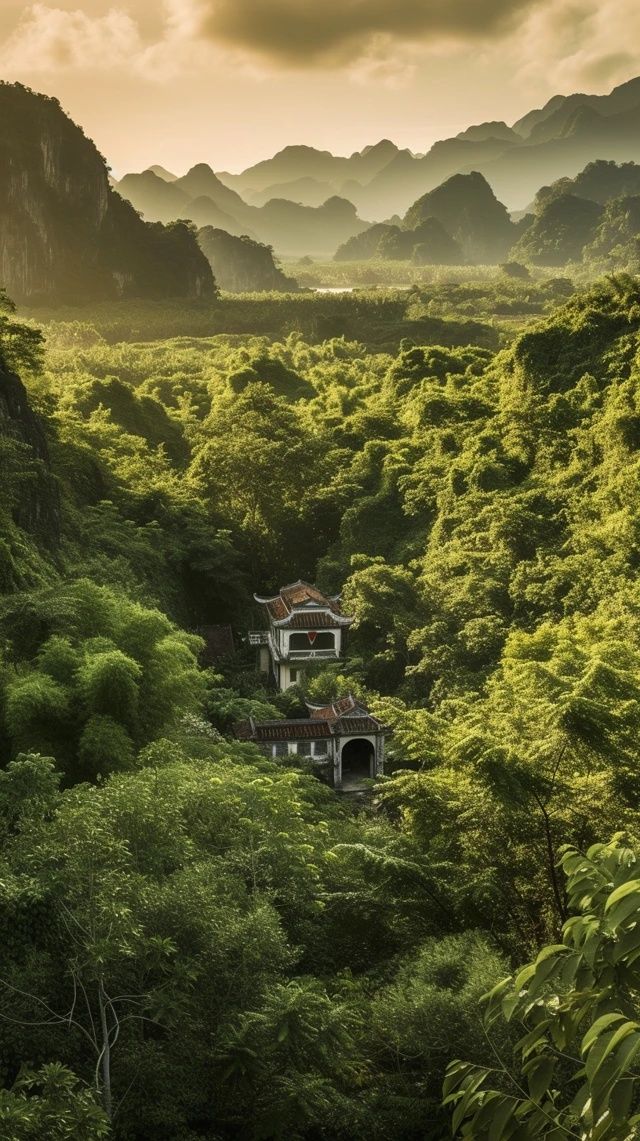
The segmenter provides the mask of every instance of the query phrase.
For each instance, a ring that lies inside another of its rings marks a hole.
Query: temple
[[[307,703],[308,718],[257,722],[252,718],[235,726],[235,734],[238,739],[255,742],[268,756],[281,757],[292,754],[309,759],[317,770],[336,790],[347,791],[361,787],[363,781],[382,775],[384,769],[385,739],[391,731],[369,712],[367,708],[350,694],[330,705],[318,706]]]
[[[293,685],[302,683],[306,665],[320,661],[337,661],[344,657],[346,645],[346,634],[354,619],[343,613],[339,596],[328,596],[309,583],[299,581],[282,588],[274,597],[253,596],[264,608],[268,629],[248,634],[250,643],[259,647],[259,669],[268,674],[281,692]]]

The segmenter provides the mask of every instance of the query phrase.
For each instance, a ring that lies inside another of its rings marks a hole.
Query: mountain
[[[561,266],[582,260],[584,247],[594,239],[604,208],[597,203],[567,193],[547,201],[511,251],[512,259],[546,266]]]
[[[219,208],[215,202],[208,196],[201,196],[189,202],[184,211],[188,218],[199,228],[210,226],[223,229],[232,235],[239,236],[248,233],[250,237],[254,236],[249,226],[245,226],[234,217]]]
[[[169,184],[149,170],[138,174],[125,175],[117,187],[149,221],[186,218],[195,222],[198,227],[212,226],[236,236],[247,235],[274,248],[284,256],[302,256],[308,254],[320,257],[332,257],[340,244],[368,227],[369,223],[360,219],[352,203],[334,194],[315,207],[281,198],[271,198],[260,207],[245,202],[238,192],[226,186],[207,164],[197,164],[184,176]]]
[[[457,175],[480,174],[498,199],[519,215],[541,187],[575,178],[584,167],[594,163],[640,163],[640,81],[638,77],[604,95],[575,94],[555,97],[511,125],[499,120],[471,125],[456,136],[436,142],[426,154],[416,155],[386,139],[345,157],[304,145],[290,146],[239,174],[217,172],[203,163],[169,183],[161,170],[143,172],[142,181],[135,185],[127,175],[119,185],[147,219],[165,220],[180,216],[179,191],[185,192],[191,205],[182,209],[200,225],[209,224],[235,234],[247,233],[289,255],[332,256],[338,246],[366,229],[363,217],[382,222],[404,215],[412,204]],[[352,228],[339,237],[339,227],[323,236],[321,224],[328,200],[344,199],[356,208],[351,213]],[[466,250],[463,240],[464,257],[477,261],[478,251]],[[634,194],[636,186],[629,184],[614,193]],[[300,210],[322,211],[321,217],[301,214]],[[444,230],[458,242],[445,221]],[[193,202],[198,201],[197,218],[193,212]],[[488,244],[490,252],[496,249],[492,239]],[[566,185],[559,192],[573,191]]]
[[[170,184],[150,168],[144,172],[126,174],[117,185],[118,193],[129,201],[146,220],[167,223],[186,217],[199,227],[209,225],[223,228],[234,235],[245,232],[241,222],[221,208],[211,197],[204,193],[193,199],[186,189],[178,184],[178,178]],[[234,207],[236,197],[220,184],[211,170],[215,185],[193,182],[194,189],[200,186],[215,191],[222,186],[222,196],[226,202],[230,193]],[[240,199],[240,208],[245,205]]]
[[[606,117],[637,108],[640,98],[640,77],[636,77],[617,87],[608,95],[573,94],[568,96],[553,96],[542,109],[532,111],[513,124],[514,131],[522,137],[534,142],[545,141],[559,135],[577,109],[584,107],[589,107]]]
[[[17,527],[33,536],[37,542],[50,547],[57,546],[60,536],[60,514],[59,491],[51,471],[48,444],[41,422],[32,409],[22,380],[8,368],[0,357],[0,445],[5,463],[16,445],[21,451],[13,455],[25,472],[32,468],[29,477],[24,479],[19,497],[12,509],[13,520]],[[0,573],[0,582],[4,594],[13,576],[12,560],[7,558],[6,534],[2,539],[5,546]]]
[[[365,230],[369,225],[358,217],[355,205],[335,195],[318,208],[308,207],[278,199],[271,200],[260,210],[256,210],[257,217],[254,227],[260,239],[273,247],[284,256],[305,256],[332,257],[338,247],[350,237]]]
[[[534,109],[511,126],[502,120],[473,124],[454,137],[435,142],[426,154],[416,155],[386,139],[345,157],[304,145],[289,146],[238,174],[213,171],[212,167],[200,163],[180,179],[161,168],[151,168],[133,183],[129,174],[119,186],[146,218],[165,221],[179,216],[180,199],[162,191],[183,191],[192,203],[195,199],[210,199],[209,214],[200,202],[197,225],[210,224],[236,234],[249,233],[264,243],[281,242],[282,228],[253,212],[267,208],[272,200],[291,202],[293,206],[322,210],[327,200],[338,197],[354,204],[359,223],[361,218],[383,221],[406,212],[412,204],[456,174],[480,173],[500,200],[512,210],[520,212],[532,200],[540,186],[575,177],[586,165],[598,161],[618,163],[640,162],[640,77],[616,88],[607,95],[576,94],[551,98],[543,108]],[[299,255],[310,252],[319,256],[332,255],[337,247],[328,240],[318,243],[316,221],[309,216],[309,233],[304,235],[299,216],[293,211],[291,220],[299,238],[278,246],[279,252]],[[364,223],[345,236],[345,240],[363,230]],[[151,182],[148,175],[155,174],[156,183]]]
[[[0,278],[10,295],[20,302],[68,303],[121,297],[182,298],[214,298],[215,287],[209,264],[197,245],[195,234],[186,225],[148,225],[110,185],[105,162],[90,139],[66,116],[57,100],[33,92],[19,84],[0,84],[0,167],[4,173],[0,183]]]
[[[483,170],[484,164],[502,156],[507,149],[519,146],[516,142],[502,138],[476,138],[458,137],[436,143],[424,157],[418,159],[405,152],[399,154],[365,186],[360,194],[351,196],[364,215],[371,217],[385,217],[394,212],[404,213],[416,198],[433,189],[455,173]]]
[[[640,160],[640,79],[635,79],[604,96],[575,95],[551,100],[545,108],[521,119],[510,131],[504,131],[504,124],[487,124],[472,128],[455,138],[436,143],[424,158],[398,164],[396,159],[367,184],[362,196],[352,198],[364,214],[374,217],[405,209],[420,185],[425,192],[453,173],[465,173],[475,169],[484,175],[498,197],[512,208],[522,207],[531,200],[538,186],[564,176],[572,176],[595,158],[621,161]]]
[[[515,237],[515,228],[504,205],[498,201],[486,179],[478,171],[463,175],[454,175],[437,188],[418,199],[407,212],[403,223],[406,229],[414,230],[429,219],[437,219],[446,232],[461,248],[466,260],[477,263],[493,263],[501,261],[512,245]]]
[[[604,205],[615,198],[636,196],[640,194],[640,165],[632,162],[617,164],[612,161],[600,160],[589,164],[574,178],[563,178],[539,190],[532,208],[537,211],[551,198],[564,194],[572,194]]]
[[[272,250],[267,246],[257,242],[246,236],[235,237],[223,230],[208,226],[200,230],[198,237],[199,244],[210,264],[218,285],[224,290],[231,292],[261,292],[265,291],[298,292],[297,282],[287,277],[275,263]]]
[[[249,191],[263,191],[277,184],[290,182],[303,178],[311,178],[333,185],[333,180],[338,170],[342,171],[348,160],[337,157],[326,151],[320,151],[313,147],[302,145],[291,145],[278,152],[271,158],[260,162],[248,168],[239,175],[230,175],[224,172],[220,176],[224,183],[242,193]]]
[[[194,165],[183,177],[177,179],[173,185],[186,196],[187,201],[202,198],[208,198],[214,202],[218,208],[239,219],[251,209],[237,192],[227,187],[216,175],[210,166],[204,162]]]
[[[149,168],[144,172],[126,174],[116,187],[118,193],[132,203],[134,207],[148,219],[165,223],[173,221],[182,216],[190,199],[188,194],[173,182],[169,182]]]
[[[329,152],[302,145],[288,146],[271,158],[256,164],[238,175],[231,175],[224,171],[218,176],[228,186],[236,190],[247,198],[253,198],[257,193],[268,196],[262,200],[280,196],[277,188],[309,180],[314,184],[320,183],[328,189],[325,198],[335,194],[345,195],[345,184],[352,182],[359,186],[368,182],[401,152],[393,142],[385,139],[347,157],[335,156]],[[317,204],[303,196],[300,200],[305,205]]]
[[[464,255],[460,245],[447,231],[438,219],[430,216],[412,231],[413,239],[413,245],[411,257],[415,265],[458,265],[464,263]]]
[[[410,260],[419,265],[436,264],[461,264],[465,261],[461,248],[435,217],[428,217],[414,229],[406,229],[392,224],[378,223],[362,233],[351,238],[339,248],[334,257],[335,261],[362,261],[376,258],[394,260]]]
[[[323,182],[311,177],[305,177],[293,181],[275,184],[261,191],[245,191],[246,198],[251,205],[260,206],[264,205],[273,198],[283,198],[297,203],[315,207],[322,205],[325,201],[336,193],[336,187],[327,182]],[[345,189],[345,197],[350,197]]]
[[[636,274],[640,271],[640,196],[616,198],[605,206],[593,239],[583,250],[583,259],[596,265],[599,272],[607,270],[615,270],[623,267]]]
[[[435,189],[422,196],[410,207],[400,225],[381,222],[351,238],[337,250],[335,260],[340,261],[380,259],[411,260],[416,264],[462,264],[466,262],[494,264],[503,260],[518,237],[522,228],[529,225],[530,217],[520,227],[513,223],[504,205],[498,201],[490,186],[479,172],[463,175],[454,175]]]
[[[572,177],[588,163],[601,159],[623,162],[640,159],[640,77],[616,88],[607,95],[577,94],[553,97],[543,108],[534,109],[511,126],[500,120],[473,125],[451,138],[437,141],[425,155],[415,155],[387,140],[343,158],[308,146],[288,146],[274,156],[236,175],[220,172],[219,180],[259,206],[272,197],[289,197],[308,205],[318,205],[320,193],[341,195],[354,203],[360,215],[382,221],[395,214],[404,214],[411,203],[456,173],[482,172],[500,200],[516,211],[525,207],[540,186],[564,177]]]
[[[167,182],[174,182],[179,177],[157,164],[149,168],[153,173]]]
[[[547,184],[565,176],[573,177],[587,164],[597,159],[619,162],[640,161],[640,92],[637,104],[622,111],[609,113],[607,104],[599,103],[597,109],[587,105],[576,110],[569,120],[561,116],[553,122],[559,132],[557,136],[543,141],[529,140],[498,158],[483,165],[481,169],[499,196],[511,205],[518,206],[530,200],[535,192],[536,185]]]
[[[475,142],[481,142],[491,140],[501,140],[507,142],[517,142],[518,137],[516,132],[503,121],[493,121],[473,126],[455,136],[459,140]]]
[[[334,261],[364,261],[383,256],[380,251],[383,240],[387,240],[391,235],[401,232],[400,227],[383,223],[376,223],[366,230],[359,234],[351,237],[339,247],[334,256]]]

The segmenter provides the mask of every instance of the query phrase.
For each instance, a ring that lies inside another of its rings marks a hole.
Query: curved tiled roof
[[[385,731],[385,727],[375,718],[369,715],[357,717],[343,717],[334,722],[331,727],[332,734],[338,736],[346,736],[364,733],[369,734]]]
[[[321,628],[318,620],[322,617],[322,627],[327,628],[351,625],[353,619],[343,614],[338,596],[327,596],[312,584],[299,580],[298,582],[284,586],[276,596],[270,597],[254,595],[255,600],[265,606],[271,620],[275,625],[299,628]]]
[[[287,628],[303,630],[312,629],[335,629],[339,625],[344,625],[346,620],[343,618],[338,619],[337,616],[321,611],[310,611],[308,612],[294,612],[283,622],[279,622],[278,625],[286,625]]]
[[[317,719],[336,720],[346,714],[351,713],[357,710],[363,713],[367,714],[368,712],[362,704],[357,702],[353,695],[349,694],[348,696],[338,699],[333,703],[325,706],[316,706],[306,702],[307,706],[312,718]]]
[[[239,739],[266,742],[324,739],[334,737],[381,733],[390,734],[391,730],[376,718],[369,714],[368,710],[350,694],[327,706],[318,706],[308,705],[310,718],[257,722],[252,718],[235,726],[234,733]]]
[[[293,741],[303,739],[325,739],[331,736],[331,728],[327,722],[321,722],[309,719],[298,719],[300,720],[257,722],[252,720],[243,722],[234,727],[235,736],[240,739],[261,742]]]

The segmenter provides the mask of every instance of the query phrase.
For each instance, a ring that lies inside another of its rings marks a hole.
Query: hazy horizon
[[[554,95],[582,91],[602,93],[640,73],[640,63],[629,47],[640,33],[640,14],[633,0],[469,0],[401,0],[392,11],[380,0],[327,0],[320,10],[307,0],[170,0],[159,5],[148,0],[92,0],[79,6],[74,0],[47,0],[25,6],[20,0],[4,0],[0,13],[3,77],[59,98],[66,111],[96,143],[117,176],[158,163],[179,175],[198,162],[208,162],[214,169],[238,172],[288,146],[302,144],[347,155],[385,138],[421,154],[435,142],[483,121],[504,120],[510,124]]]

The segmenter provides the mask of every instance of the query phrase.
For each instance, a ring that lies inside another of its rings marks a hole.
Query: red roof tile
[[[244,722],[234,727],[234,733],[238,739],[275,742],[282,741],[292,741],[304,739],[325,739],[331,736],[331,730],[327,723],[320,722],[303,719],[256,723]]]
[[[315,586],[306,582],[301,581],[281,588],[280,595],[290,609],[310,603],[314,603],[318,605],[327,606],[336,613],[340,613],[340,608],[336,600],[325,595]]]
[[[304,618],[318,612],[317,608],[327,610],[338,619],[333,625],[344,625],[351,620],[344,615],[338,599],[326,595],[313,585],[300,581],[281,588],[279,594],[272,598],[267,598],[256,595],[255,599],[263,604],[274,622],[284,623],[290,616],[293,624],[300,625],[304,629]],[[325,620],[326,627],[332,627],[327,614]]]
[[[380,731],[383,727],[378,720],[370,716],[364,716],[362,717],[343,717],[336,721],[332,726],[332,733],[336,735],[350,735],[364,733],[375,733]]]
[[[281,620],[287,617],[289,611],[283,599],[278,596],[266,604],[268,611],[275,620]]]
[[[312,718],[335,720],[347,713],[359,708],[364,711],[364,707],[358,705],[352,694],[348,696],[338,699],[332,704],[320,707],[308,706]]]
[[[338,625],[335,617],[325,612],[313,611],[305,612],[301,612],[293,613],[287,625],[288,629],[336,629]]]
[[[235,736],[239,739],[260,742],[270,742],[324,739],[332,737],[389,732],[391,731],[379,721],[367,713],[365,709],[353,696],[349,695],[328,706],[320,707],[309,706],[311,716],[307,718],[274,721],[256,722],[252,719],[236,725],[234,729]]]

